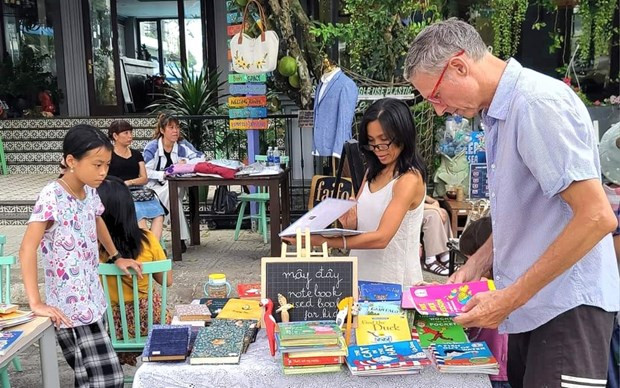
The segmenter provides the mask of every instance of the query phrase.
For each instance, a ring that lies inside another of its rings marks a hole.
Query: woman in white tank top
[[[387,98],[374,102],[365,113],[360,127],[359,142],[366,159],[368,169],[358,197],[358,205],[340,219],[345,228],[368,231],[360,235],[338,238],[312,237],[312,244],[316,246],[326,241],[332,247],[352,249],[350,255],[358,258],[358,279],[363,280],[396,283],[407,286],[422,281],[422,275],[419,257],[420,235],[424,206],[426,174],[424,163],[416,147],[417,134],[409,108],[403,101]]]

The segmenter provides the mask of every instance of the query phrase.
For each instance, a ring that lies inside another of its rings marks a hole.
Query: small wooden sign
[[[332,176],[327,176],[315,175],[312,179],[308,207],[310,209],[317,205],[326,198],[349,199],[353,196],[353,185],[351,179],[346,177],[342,177],[338,187],[334,188],[336,177]]]
[[[314,111],[312,110],[299,110],[298,113],[298,124],[300,128],[313,128],[314,126]]]
[[[356,301],[358,296],[357,277],[357,257],[325,257],[315,258],[293,257],[284,258],[261,258],[261,292],[262,298],[269,298],[277,305],[277,295],[281,294],[295,307],[288,311],[291,321],[328,320],[335,320],[338,310],[338,302],[347,297],[352,297]],[[280,322],[280,314],[275,313],[275,319]]]
[[[267,117],[267,109],[264,107],[247,107],[249,108],[233,109],[229,109],[229,118],[233,119],[242,118],[263,118]]]
[[[247,97],[228,97],[228,104],[230,108],[258,107],[266,106],[266,96],[251,96]]]
[[[486,163],[472,163],[470,167],[469,194],[470,198],[474,199],[489,198],[489,193],[487,173],[487,167]]]
[[[227,13],[227,24],[233,24],[242,23],[242,15],[241,13],[237,11],[238,12],[231,12]]]
[[[230,130],[263,130],[268,128],[269,123],[267,119],[231,119],[230,122]]]
[[[233,36],[238,33],[241,32],[242,24],[237,24],[235,25],[231,25],[227,27],[227,35],[232,37]]]
[[[246,84],[233,84],[229,85],[229,90],[230,94],[237,95],[266,95],[266,84],[254,84],[248,83]]]
[[[229,74],[228,78],[228,82],[232,84],[249,83],[262,83],[266,82],[266,75],[265,73],[253,75],[249,75],[236,73],[232,73],[234,74]]]

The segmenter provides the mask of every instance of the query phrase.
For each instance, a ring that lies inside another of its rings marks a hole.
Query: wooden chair
[[[7,163],[2,139],[0,136],[0,173],[7,176],[8,172]]]
[[[123,288],[124,283],[121,279],[127,275],[114,264],[99,263],[99,273],[102,278],[102,283],[108,306],[107,309],[107,319],[112,346],[116,352],[142,352],[146,343],[147,337],[142,335],[140,329],[141,325],[140,318],[138,284],[138,274],[132,273],[133,302],[134,324],[134,336],[130,337],[128,324],[126,316],[126,308],[124,299]],[[170,259],[160,261],[143,263],[142,272],[143,276],[148,277],[148,291],[147,295],[148,305],[148,329],[150,330],[154,323],[159,324],[166,324],[167,286],[167,279],[168,273],[172,268],[172,263]],[[112,276],[116,278],[116,284],[119,300],[119,307],[121,319],[122,338],[117,338],[116,331],[116,323],[113,318],[113,306],[110,299],[110,292],[107,276]],[[160,317],[154,317],[153,294],[153,288],[155,280],[152,276],[157,273],[163,273],[163,283],[161,286],[161,313]],[[124,382],[129,383],[134,379],[131,377],[126,377]]]
[[[262,234],[265,245],[268,241],[269,232],[267,228],[267,204],[269,201],[269,194],[265,187],[258,186],[256,193],[242,194],[237,197],[240,203],[239,213],[235,229],[234,240],[237,241],[240,233],[240,229],[244,219],[258,219],[258,232]],[[258,203],[258,213],[254,215],[245,216],[245,212],[247,205],[252,202]],[[255,155],[255,162],[267,162],[267,155]],[[289,156],[281,156],[280,161],[288,167],[289,160]]]
[[[4,256],[4,246],[6,243],[6,236],[0,234],[0,303],[9,304],[11,303],[10,290],[10,282],[11,266],[16,264],[16,260],[15,256]],[[8,366],[0,369],[0,381],[3,387],[10,388],[10,383],[8,373]],[[20,372],[23,370],[20,361],[18,357],[14,357],[11,362],[17,371]]]

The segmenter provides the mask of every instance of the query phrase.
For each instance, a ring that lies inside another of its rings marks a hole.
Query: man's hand
[[[126,275],[131,276],[131,273],[129,272],[129,268],[133,268],[138,275],[139,279],[143,279],[142,272],[142,263],[132,259],[120,258],[115,261],[115,263]]]
[[[465,327],[474,327],[495,329],[505,320],[512,311],[519,307],[516,301],[519,299],[510,288],[500,290],[483,292],[475,295],[472,298],[463,308],[464,314],[458,316],[454,318],[454,322]]]
[[[72,323],[60,309],[45,304],[41,302],[35,304],[30,306],[33,313],[37,316],[45,317],[49,317],[56,327],[60,327],[61,323],[69,327],[73,327]]]
[[[487,272],[487,271],[479,266],[473,260],[468,260],[465,264],[461,266],[458,270],[449,277],[447,284],[459,283],[463,283],[480,280]]]

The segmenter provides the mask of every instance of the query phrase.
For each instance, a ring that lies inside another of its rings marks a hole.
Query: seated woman
[[[449,250],[447,246],[449,239],[452,235],[449,218],[447,211],[439,206],[439,201],[429,196],[425,196],[424,214],[422,227],[425,256],[422,268],[427,271],[438,275],[447,276],[449,272],[447,265],[449,261]]]
[[[158,118],[152,140],[146,145],[143,153],[148,179],[147,187],[151,188],[156,192],[164,206],[169,209],[169,194],[168,183],[165,179],[165,169],[174,164],[195,163],[204,159],[204,155],[200,152],[196,150],[192,144],[182,138],[178,119],[168,114],[160,114]],[[185,241],[190,239],[189,229],[184,212],[180,211],[179,214],[180,229],[183,251],[185,251],[186,247]],[[182,209],[182,199],[185,194],[185,189],[179,189],[179,209]]]
[[[167,259],[158,240],[149,230],[140,229],[136,220],[135,210],[130,192],[123,181],[116,177],[108,176],[97,190],[105,210],[102,217],[110,233],[112,240],[122,257],[134,259],[143,263]],[[143,336],[148,336],[148,279],[145,275],[138,283],[140,322],[141,326],[140,331]],[[131,278],[123,276],[123,293],[129,336],[134,337],[134,322],[133,291]],[[122,328],[117,285],[115,277],[109,277],[108,284],[117,338],[122,338]],[[154,321],[158,322],[161,315],[161,296],[153,291],[153,313]],[[136,358],[140,353],[120,353],[119,358],[122,364],[136,365]],[[152,276],[159,284],[163,284],[163,275],[159,273]],[[103,250],[100,254],[100,261],[105,263],[108,259],[107,255]],[[173,281],[171,270],[167,275],[167,286],[171,286]],[[171,315],[166,311],[166,323],[171,322]]]
[[[325,241],[330,247],[343,248],[353,248],[349,255],[358,257],[358,278],[362,280],[387,282],[409,285],[422,281],[422,274],[419,257],[420,237],[426,187],[426,173],[424,163],[416,147],[417,134],[409,107],[403,102],[395,99],[387,98],[374,102],[364,114],[360,127],[359,141],[366,158],[368,169],[357,198],[358,204],[340,219],[344,228],[362,230],[368,232],[355,236],[328,238],[312,236],[312,245],[320,245]]]
[[[148,180],[144,160],[141,153],[134,149],[130,148],[133,140],[132,132],[133,128],[127,121],[121,120],[115,120],[111,124],[108,130],[108,136],[114,145],[112,156],[108,173],[109,176],[116,176],[123,180],[130,189],[139,188],[147,184]],[[139,226],[143,229],[147,229],[147,220],[151,221],[151,231],[158,240],[161,239],[163,228],[164,210],[157,198],[145,201],[134,200],[135,209]]]

